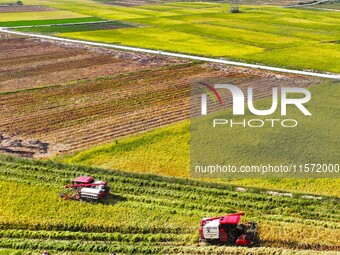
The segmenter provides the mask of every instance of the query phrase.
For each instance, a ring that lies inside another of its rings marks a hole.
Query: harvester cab
[[[240,223],[241,216],[243,216],[245,212],[239,212],[239,213],[223,216],[211,218],[205,218],[201,220],[200,225],[200,239],[209,243],[222,244],[232,245],[247,246],[251,246],[255,245],[258,241],[257,234],[257,223],[253,222]]]
[[[83,201],[97,202],[102,199],[103,199],[109,194],[110,190],[109,186],[108,186],[107,182],[100,181],[96,180],[92,177],[88,176],[80,176],[73,180],[72,184],[69,184],[65,186],[64,190],[60,193],[60,197],[64,199],[69,199]]]

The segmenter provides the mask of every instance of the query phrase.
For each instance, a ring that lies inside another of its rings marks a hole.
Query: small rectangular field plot
[[[67,24],[84,23],[103,21],[103,19],[92,17],[71,18],[54,18],[50,16],[52,15],[46,15],[45,14],[44,19],[37,19],[21,20],[7,21],[3,21],[0,17],[0,27],[25,27],[38,26],[59,25]],[[50,19],[45,19],[48,17]],[[31,16],[34,18],[34,15]]]
[[[174,61],[137,54],[120,52],[93,48],[85,48],[81,46],[76,46],[68,44],[57,44],[54,42],[42,42],[38,40],[15,36],[5,36],[0,41],[1,54],[0,57],[0,92],[7,92],[54,85],[60,84],[99,77],[147,69],[153,66],[160,66],[175,63],[173,64],[184,62],[175,60]]]
[[[30,32],[46,34],[68,33],[73,32],[80,32],[87,31],[104,30],[115,29],[126,28],[135,27],[132,25],[124,22],[118,21],[98,21],[96,22],[84,22],[84,24],[79,23],[75,24],[54,25],[46,26],[40,26],[28,27],[18,28],[15,30],[26,32]]]
[[[44,20],[46,20],[46,18],[53,19],[69,19],[73,18],[90,17],[87,15],[69,11],[57,10],[53,10],[51,11],[46,11],[20,12],[7,12],[1,13],[0,18],[0,22],[6,22],[19,21],[17,20],[23,21]],[[19,16],[20,18],[17,17]]]
[[[0,5],[0,13],[15,12],[37,12],[48,11],[52,11],[56,9],[54,9],[46,6],[30,5]]]
[[[14,93],[1,95],[0,105],[2,120],[0,124],[0,132],[9,140],[14,140],[17,136],[32,141],[41,141],[48,144],[48,150],[40,155],[42,156],[57,153],[68,153],[111,141],[129,135],[138,133],[187,119],[190,114],[190,92],[189,84],[193,79],[210,77],[225,78],[232,80],[237,84],[245,85],[259,75],[266,81],[263,91],[256,91],[259,98],[268,96],[271,86],[276,80],[280,80],[280,84],[290,84],[293,80],[301,86],[307,86],[313,83],[312,80],[301,77],[279,76],[263,72],[239,70],[235,68],[223,68],[223,66],[191,63],[181,64],[181,65],[161,67],[127,73],[123,75],[90,80],[69,85],[48,87],[37,90],[30,90]]]
[[[19,136],[28,139],[47,141],[52,151],[68,152],[110,141],[126,135],[136,133],[182,120],[187,118],[189,113],[189,83],[191,78],[202,73],[207,74],[207,69],[190,64],[175,68],[162,68],[154,70],[133,73],[119,77],[96,80],[69,85],[47,88],[39,90],[31,90],[1,96],[0,105],[2,120],[0,124],[0,132],[7,137]]]

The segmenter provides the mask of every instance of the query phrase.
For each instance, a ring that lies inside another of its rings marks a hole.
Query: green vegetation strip
[[[89,23],[84,24],[64,25],[56,25],[35,27],[25,28],[19,28],[14,30],[25,32],[29,32],[47,34],[63,33],[68,32],[90,31],[99,30],[111,29],[126,28],[132,27],[133,26],[119,21],[110,21],[112,22]]]
[[[90,22],[102,21],[104,20],[100,18],[90,17],[84,17],[86,18],[81,18],[61,19],[53,19],[37,20],[17,21],[5,22],[0,22],[0,27],[7,27],[26,26],[31,26],[46,25],[65,24],[71,23]],[[1,17],[0,20],[1,21]]]

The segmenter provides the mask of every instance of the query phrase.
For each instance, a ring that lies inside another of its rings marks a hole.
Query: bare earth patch
[[[69,153],[101,144],[129,135],[139,133],[189,118],[190,103],[189,96],[189,86],[192,79],[212,77],[225,78],[244,89],[250,85],[254,87],[255,98],[258,99],[270,96],[272,86],[294,86],[305,87],[319,81],[313,78],[217,64],[191,62],[187,60],[155,55],[136,53],[75,44],[10,36],[0,40],[1,53],[0,58],[0,133],[2,137],[0,152],[30,157],[42,157],[62,153]],[[41,148],[41,144],[47,145]]]
[[[17,137],[5,136],[1,134],[0,135],[0,153],[5,153],[11,155],[25,157],[33,157],[33,155],[46,155],[48,151],[49,145],[39,140],[24,140]]]
[[[55,10],[55,9],[48,7],[44,6],[32,5],[25,5],[21,6],[0,6],[0,13],[18,12],[38,12],[47,11],[51,11]]]
[[[8,39],[12,38],[16,38],[19,36],[15,35],[14,35],[6,33],[1,33],[0,31],[0,40]]]
[[[189,61],[159,56],[155,56],[90,47],[86,47],[68,43],[58,43],[50,41],[16,37],[11,36],[0,40],[0,47],[2,50],[0,57],[0,92],[6,92],[66,83],[82,79],[87,79],[104,76],[113,75],[168,65],[184,63]]]

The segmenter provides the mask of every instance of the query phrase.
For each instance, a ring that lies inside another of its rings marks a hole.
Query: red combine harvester
[[[60,197],[66,200],[69,199],[81,201],[99,202],[100,199],[104,199],[109,193],[110,189],[107,183],[102,181],[94,180],[94,178],[89,176],[81,176],[73,180],[72,184],[66,185],[64,189],[60,194]]]
[[[244,214],[244,212],[240,212],[238,213],[219,217],[209,218],[204,218],[200,223],[200,239],[205,241],[209,243],[220,244],[234,245],[245,246],[251,246],[257,244],[257,226],[255,222],[248,222],[244,224],[239,223],[241,218]]]

